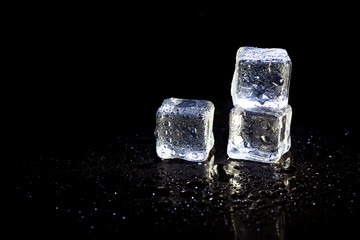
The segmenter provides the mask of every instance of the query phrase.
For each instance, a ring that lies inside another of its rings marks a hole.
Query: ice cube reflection
[[[254,162],[244,161],[216,161],[212,168],[210,168],[210,183],[214,184],[211,188],[215,193],[216,189],[219,185],[217,181],[226,181],[227,187],[222,193],[228,203],[228,209],[234,233],[236,239],[285,239],[285,214],[283,206],[285,205],[287,193],[291,190],[291,182],[289,179],[295,178],[294,171],[288,171],[291,167],[291,153],[287,153],[277,164],[266,165]]]

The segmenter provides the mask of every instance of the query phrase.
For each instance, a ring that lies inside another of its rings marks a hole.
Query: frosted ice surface
[[[156,116],[156,128],[154,132],[156,139],[156,151],[158,156],[163,159],[179,158],[191,161],[200,162],[206,160],[214,144],[213,127],[214,105],[210,101],[204,100],[196,100],[173,98],[169,98],[164,100],[161,106],[157,111]]]
[[[227,152],[230,158],[250,160],[262,162],[275,162],[279,160],[283,154],[287,152],[290,148],[291,143],[290,134],[290,128],[292,113],[292,109],[289,104],[284,111],[268,111],[257,109],[246,109],[238,107],[233,108],[230,113],[229,128],[230,128]]]
[[[262,107],[276,110],[283,109],[288,105],[288,95],[292,63],[285,49],[273,48],[240,47],[237,52],[236,59],[235,69],[232,82],[231,93],[234,105],[245,108]]]

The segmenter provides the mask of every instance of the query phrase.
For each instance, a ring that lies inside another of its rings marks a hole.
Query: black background
[[[15,141],[12,157],[19,163],[29,161],[30,155],[43,163],[57,157],[65,163],[66,159],[74,159],[88,149],[101,147],[115,137],[152,136],[155,125],[155,112],[165,98],[172,97],[212,100],[217,111],[214,122],[214,129],[226,129],[218,132],[227,132],[228,114],[232,106],[230,91],[237,49],[242,46],[285,48],[293,63],[289,101],[293,109],[292,131],[306,134],[317,129],[321,132],[346,132],[355,137],[358,131],[358,68],[357,59],[359,42],[355,20],[354,6],[342,5],[280,4],[269,3],[265,5],[240,2],[235,5],[218,4],[158,5],[127,4],[110,6],[86,3],[82,4],[17,6],[8,20],[10,28],[9,60],[11,73],[5,104],[10,110],[9,116],[14,117],[9,126]]]
[[[274,47],[286,49],[293,63],[289,102],[294,110],[293,124],[327,126],[335,129],[339,125],[351,128],[356,127],[357,79],[356,53],[358,49],[357,35],[351,6],[316,6],[303,4],[285,8],[271,4],[260,7],[247,4],[228,5],[206,4],[160,6],[112,6],[79,4],[73,5],[30,6],[20,18],[13,17],[17,25],[13,28],[14,58],[19,65],[14,69],[12,101],[20,104],[12,109],[21,116],[17,118],[20,126],[32,132],[24,136],[39,141],[39,153],[78,148],[82,143],[91,144],[109,136],[131,134],[136,131],[145,131],[151,135],[154,127],[154,114],[164,98],[171,97],[202,99],[210,100],[215,104],[216,110],[227,116],[232,106],[230,88],[235,62],[236,51],[240,46]]]

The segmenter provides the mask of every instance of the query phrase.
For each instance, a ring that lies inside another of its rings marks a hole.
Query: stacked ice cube
[[[230,158],[272,163],[278,161],[284,153],[288,151],[291,145],[290,132],[292,109],[288,102],[289,88],[292,64],[286,50],[277,48],[266,48],[242,47],[237,50],[235,70],[232,82],[231,91],[234,107],[230,112],[229,127],[229,135],[227,151]]]

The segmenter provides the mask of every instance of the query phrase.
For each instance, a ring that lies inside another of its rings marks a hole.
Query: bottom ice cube
[[[248,160],[269,163],[273,163],[279,160],[283,154],[289,150],[291,145],[290,128],[292,113],[292,109],[289,104],[284,111],[268,111],[261,109],[253,109],[249,110],[238,107],[234,107],[230,112],[229,127],[229,136],[227,152],[230,158]]]

